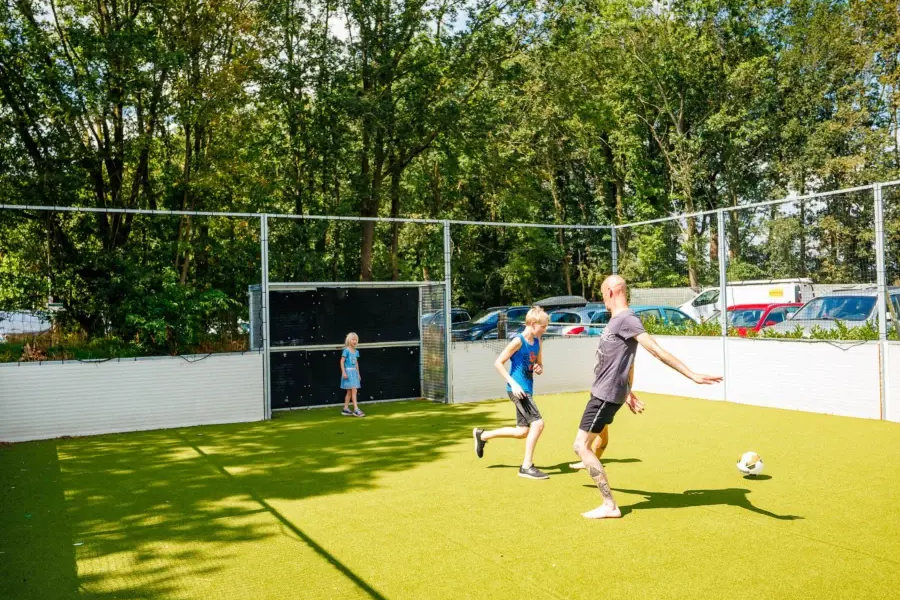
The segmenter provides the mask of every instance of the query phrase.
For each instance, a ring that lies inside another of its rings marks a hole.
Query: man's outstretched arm
[[[637,341],[653,356],[668,366],[694,382],[700,384],[710,384],[717,383],[722,381],[722,376],[715,376],[695,373],[677,358],[663,349],[649,333],[644,332],[636,336]]]

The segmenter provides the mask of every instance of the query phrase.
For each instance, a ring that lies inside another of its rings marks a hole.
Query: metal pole
[[[881,378],[880,399],[881,418],[885,420],[887,413],[888,395],[889,391],[887,354],[888,350],[887,333],[887,304],[890,300],[887,289],[885,257],[885,239],[882,188],[881,184],[875,184],[874,189],[876,268],[879,347],[879,361]]]
[[[263,341],[264,399],[264,419],[271,419],[271,382],[269,308],[269,274],[268,251],[268,214],[263,214],[260,218],[261,252],[261,270],[262,274],[261,289],[261,316],[261,330]]]
[[[611,240],[612,270],[612,274],[618,274],[618,257],[617,234],[617,229],[614,225],[611,230]]]
[[[451,226],[449,221],[444,221],[444,322],[445,366],[445,381],[446,389],[445,393],[446,403],[453,403],[452,382],[452,324],[451,267],[452,252],[451,247]]]
[[[723,366],[723,400],[727,400],[728,370],[728,356],[727,347],[728,339],[727,302],[727,253],[726,246],[727,240],[725,234],[725,211],[720,209],[717,213],[718,242],[718,250],[720,289],[720,299],[722,308],[720,314]]]

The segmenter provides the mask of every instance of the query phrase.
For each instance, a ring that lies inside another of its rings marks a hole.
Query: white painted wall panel
[[[847,416],[880,419],[880,403],[879,350],[877,342],[858,344],[738,339],[730,338],[728,342],[728,372],[727,399],[732,402]]]
[[[214,355],[190,363],[179,357],[169,357],[97,363],[29,363],[0,365],[0,441],[12,442],[68,436],[76,436],[199,425],[262,420],[264,416],[263,363],[261,353]]]
[[[708,385],[697,385],[655,358],[639,346],[636,358],[634,388],[635,392],[645,392],[715,400],[725,400],[725,388],[724,384]],[[679,359],[695,372],[716,375],[724,375],[723,356],[723,343],[721,338],[707,337],[654,336],[661,347]]]
[[[888,392],[886,418],[891,421],[900,422],[900,343],[890,342],[888,346],[887,360],[886,362],[888,374]]]
[[[710,386],[696,385],[640,349],[636,360],[635,391],[673,395],[864,418],[880,419],[880,387],[877,343],[849,344],[812,343],[783,340],[750,340],[731,338],[727,341],[728,369],[726,374],[723,357],[726,348],[721,338],[656,336],[661,346],[684,362],[694,371],[725,375],[726,383]],[[544,352],[545,374],[535,380],[536,394],[587,391],[591,384],[596,338],[545,339]],[[476,401],[505,396],[504,384],[493,368],[498,346],[475,342],[454,344],[453,386],[455,402]],[[890,372],[887,418],[900,422],[900,344],[891,344],[887,363]]]
[[[568,339],[551,338],[544,340],[543,355],[545,370],[544,374],[535,378],[535,394],[546,394],[584,391],[589,389],[592,382],[594,354],[597,344],[597,338],[584,337]],[[499,344],[488,344],[480,342],[454,342],[453,347],[453,386],[454,402],[467,402],[506,397],[505,383],[494,368],[493,364],[500,350]]]

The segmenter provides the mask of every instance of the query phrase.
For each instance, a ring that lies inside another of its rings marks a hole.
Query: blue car
[[[452,331],[452,340],[457,341],[472,341],[486,339],[497,339],[497,326],[501,314],[506,314],[507,323],[511,323],[510,327],[515,327],[514,321],[524,321],[526,314],[531,307],[527,306],[506,307],[493,307],[479,313],[474,319],[460,327],[454,327]]]

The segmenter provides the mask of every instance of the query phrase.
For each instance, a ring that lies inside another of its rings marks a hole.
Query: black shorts
[[[611,424],[617,411],[621,408],[622,404],[617,404],[602,400],[591,395],[589,402],[587,404],[582,417],[579,429],[587,432],[599,434],[605,426]]]
[[[529,394],[523,399],[514,396],[511,391],[508,395],[515,405],[517,414],[516,421],[518,427],[527,427],[534,422],[543,419],[533,399],[532,395]]]

